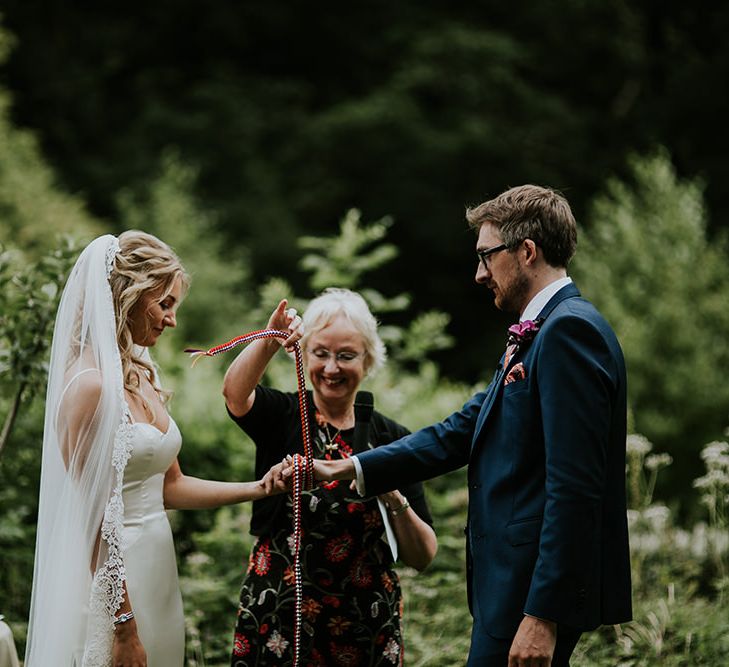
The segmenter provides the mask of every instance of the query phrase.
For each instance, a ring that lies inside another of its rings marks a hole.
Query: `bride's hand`
[[[290,456],[283,459],[281,463],[273,465],[261,480],[266,496],[279,494],[291,491],[291,478],[283,473],[290,465]]]
[[[287,308],[287,299],[281,300],[268,321],[267,328],[290,332],[290,337],[280,343],[287,351],[291,353],[293,343],[301,339],[304,332],[302,321],[295,308]]]
[[[114,630],[114,637],[112,649],[112,667],[147,667],[147,660],[146,653],[137,633],[136,621],[132,619],[116,626]]]

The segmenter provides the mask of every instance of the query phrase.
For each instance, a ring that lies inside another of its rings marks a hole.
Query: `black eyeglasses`
[[[506,244],[501,244],[490,248],[475,251],[478,257],[486,270],[490,270],[489,263],[489,258],[494,254],[501,251],[509,249]]]

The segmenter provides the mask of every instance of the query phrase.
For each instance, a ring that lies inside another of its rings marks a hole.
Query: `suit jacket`
[[[377,494],[411,481],[429,479],[468,464],[469,506],[467,531],[469,606],[489,635],[512,638],[525,613],[582,630],[628,621],[631,617],[631,591],[625,492],[626,374],[621,347],[608,323],[571,283],[554,295],[539,315],[544,321],[534,340],[519,347],[505,370],[500,363],[490,385],[445,420],[381,448],[358,455],[368,494]]]

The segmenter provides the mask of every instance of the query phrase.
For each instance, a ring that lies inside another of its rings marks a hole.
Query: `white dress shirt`
[[[568,284],[572,283],[572,279],[568,276],[558,279],[548,285],[535,295],[527,305],[520,317],[520,322],[527,320],[535,320],[539,314],[553,296],[560,290]]]

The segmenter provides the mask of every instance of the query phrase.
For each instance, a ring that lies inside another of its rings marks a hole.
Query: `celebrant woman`
[[[165,508],[209,508],[263,497],[265,491],[259,482],[239,483],[202,480],[183,474],[177,461],[182,437],[165,404],[169,394],[161,389],[149,352],[166,328],[176,326],[176,313],[188,286],[188,276],[174,252],[158,238],[139,231],[126,231],[117,238],[108,234],[91,242],[80,255],[64,288],[55,323],[48,379],[35,566],[25,666],[30,667],[146,667],[183,667],[185,630],[174,548]]]
[[[303,603],[300,653],[306,665],[398,665],[402,663],[403,645],[401,622],[402,598],[398,577],[392,566],[396,555],[405,564],[421,570],[431,562],[438,548],[422,486],[418,484],[377,497],[363,500],[349,484],[335,482],[304,492],[302,519],[302,553]],[[311,391],[308,396],[314,457],[329,459],[348,457],[356,447],[384,445],[408,433],[407,429],[375,410],[367,423],[368,410],[359,411],[360,423],[355,423],[355,401],[361,381],[385,362],[385,348],[377,332],[377,323],[361,295],[345,289],[329,289],[310,303],[303,318],[303,336],[301,340]],[[257,537],[241,592],[231,661],[234,667],[292,664],[294,596],[292,513],[291,496],[281,495],[254,502],[251,531]],[[256,447],[256,476],[261,477],[288,455],[302,450],[297,395],[258,384],[280,343],[270,338],[252,343],[239,354],[226,373],[223,389],[230,417],[252,438]],[[294,312],[283,300],[268,321],[268,329],[296,329]]]

